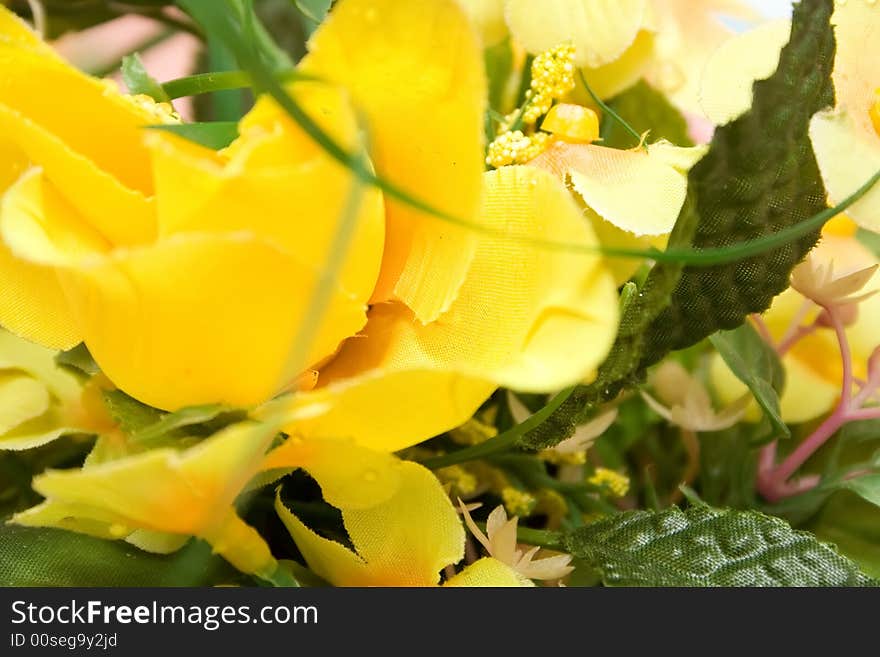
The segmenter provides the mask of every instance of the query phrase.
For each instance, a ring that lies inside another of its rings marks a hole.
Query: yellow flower
[[[487,518],[485,534],[482,532],[473,520],[467,508],[460,501],[460,510],[470,531],[492,557],[505,564],[525,578],[541,580],[557,580],[571,573],[574,569],[570,564],[572,557],[566,554],[534,559],[540,548],[535,546],[524,552],[518,548],[516,537],[518,520],[516,516],[509,519],[503,506],[496,507]]]
[[[97,434],[113,429],[114,424],[102,407],[99,397],[100,391],[93,385],[85,385],[73,374],[55,363],[53,351],[26,341],[0,328],[0,450],[21,450],[37,447],[65,435],[80,434]]]
[[[294,83],[289,90],[320,126],[351,151],[365,147],[376,172],[446,213],[483,224],[483,233],[436,218],[369,188],[363,192],[351,247],[322,317],[305,317],[354,181],[351,173],[324,153],[270,100],[263,97],[239,125],[240,138],[218,153],[166,133],[141,130],[161,113],[75,71],[49,52],[8,11],[0,14],[7,74],[0,86],[0,132],[13,145],[11,157],[0,159],[10,186],[2,197],[0,274],[16,282],[0,291],[0,323],[36,342],[62,349],[84,340],[103,371],[121,390],[163,410],[201,403],[260,404],[308,370],[318,370],[317,388],[295,403],[322,402],[334,409],[301,429],[304,435],[350,437],[383,450],[399,449],[463,423],[498,385],[543,393],[589,377],[611,345],[618,320],[614,284],[598,257],[540,249],[529,240],[547,239],[591,247],[596,239],[561,185],[535,169],[508,168],[481,176],[484,84],[479,43],[453,0],[401,3],[390,0],[341,0],[311,40],[301,68],[325,81]],[[317,320],[316,339],[305,350],[294,344],[306,322]],[[61,112],[49,90],[70,99]],[[571,354],[568,344],[590,345]]]
[[[780,401],[783,420],[790,423],[806,422],[820,417],[832,409],[840,395],[843,375],[841,357],[833,331],[823,325],[820,307],[793,287],[777,297],[762,319],[775,345],[783,350],[782,362],[786,372],[786,384]],[[811,254],[809,263],[797,273],[796,279],[805,279],[809,271],[832,272],[836,280],[844,284],[844,288],[831,280],[831,294],[842,293],[844,298],[859,291],[856,312],[848,313],[846,333],[851,350],[854,376],[859,379],[866,378],[869,358],[878,344],[876,328],[880,319],[880,274],[876,272],[877,258],[851,235],[833,235],[826,229],[822,240]],[[745,388],[726,367],[720,357],[715,357],[711,369],[715,388],[722,401],[729,403],[743,393]],[[816,285],[814,278],[797,283],[799,287],[818,300],[829,301],[828,285]],[[815,324],[814,329],[794,342],[799,327],[809,327]],[[751,420],[760,417],[760,411],[752,406],[747,414]],[[845,286],[854,281],[863,287]]]
[[[344,524],[354,550],[316,533],[285,507],[279,496],[276,502],[276,509],[312,571],[334,585],[341,586],[434,586],[438,584],[441,570],[460,561],[464,554],[464,530],[454,509],[440,484],[430,471],[414,463],[402,462],[399,469],[400,480],[398,490],[390,497],[378,505],[353,507],[338,500],[334,503],[341,511]],[[531,584],[499,560],[483,559],[469,566],[445,583],[451,586],[526,586]]]
[[[594,144],[570,143],[563,137],[528,164],[547,171],[570,186],[604,247],[643,249],[653,246],[663,247],[679,215],[687,193],[687,172],[706,152],[705,147],[681,148],[661,141],[642,149],[624,151]],[[612,259],[610,265],[617,283],[621,284],[630,278],[639,266],[639,261],[634,259]]]
[[[872,0],[836,0],[832,20],[838,40],[833,75],[836,93],[836,107],[818,114],[811,121],[810,136],[831,203],[838,203],[854,192],[880,169],[880,136],[876,120],[879,112],[877,91],[880,86],[880,59],[865,55],[865,44],[875,43],[880,36],[880,6]],[[717,123],[725,123],[745,111],[751,105],[751,88],[754,80],[765,78],[776,68],[779,52],[788,39],[791,24],[787,21],[775,21],[731,40],[718,51],[707,67],[701,94],[703,105],[709,117]],[[876,187],[846,212],[860,225],[874,231],[880,230],[880,187]]]

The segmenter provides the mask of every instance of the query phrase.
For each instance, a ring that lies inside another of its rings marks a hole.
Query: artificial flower
[[[470,531],[485,549],[489,555],[508,566],[525,578],[541,580],[558,580],[571,573],[574,569],[570,564],[572,559],[571,555],[564,554],[534,559],[540,548],[536,546],[524,551],[517,546],[517,531],[518,517],[508,518],[504,506],[498,506],[489,515],[486,522],[486,533],[482,532],[473,520],[468,509],[460,501],[460,510]]]
[[[835,106],[814,116],[809,130],[814,150],[831,203],[839,203],[853,193],[880,169],[880,99],[877,94],[880,83],[880,63],[876,57],[865,56],[864,45],[880,39],[880,6],[872,0],[836,0],[833,16],[837,45],[833,74],[836,96]],[[706,69],[701,96],[708,116],[717,123],[727,123],[751,106],[751,88],[754,80],[768,77],[775,69],[779,52],[788,39],[790,21],[776,21],[730,40],[718,51]],[[876,187],[846,211],[862,227],[875,231],[880,230],[880,187]]]
[[[101,404],[98,382],[93,380],[86,385],[73,373],[55,362],[55,352],[22,339],[0,328],[0,450],[17,450],[30,449],[45,444],[65,435],[82,434],[99,434],[114,429],[114,424]]]
[[[751,398],[747,392],[742,394],[721,411],[716,411],[707,390],[703,384],[676,361],[669,360],[663,362],[652,375],[652,386],[659,400],[644,391],[640,394],[651,409],[672,424],[690,432],[713,432],[729,428],[741,419]]]
[[[25,294],[26,308],[38,324],[53,318],[52,326],[33,330],[0,307],[0,320],[32,340],[67,347],[83,338],[103,371],[121,390],[150,405],[168,410],[199,403],[259,404],[306,371],[319,371],[316,396],[345,405],[345,411],[327,414],[323,436],[355,437],[382,449],[398,449],[463,423],[499,384],[532,391],[549,391],[590,376],[609,349],[616,328],[617,304],[613,283],[597,256],[545,251],[531,242],[544,238],[591,248],[596,240],[561,186],[534,170],[511,169],[480,176],[484,84],[479,47],[463,14],[451,0],[435,0],[418,4],[342,0],[312,38],[301,69],[325,81],[293,83],[291,93],[320,126],[347,149],[365,148],[355,114],[365,117],[370,159],[377,173],[448,214],[481,226],[473,230],[418,211],[371,188],[362,190],[352,245],[320,316],[305,315],[355,181],[269,99],[262,98],[239,125],[240,138],[218,153],[170,134],[140,129],[163,114],[80,74],[49,53],[15,44],[31,37],[24,26],[5,13],[6,31],[18,36],[2,45],[12,71],[0,101],[11,108],[8,135],[23,153],[22,172],[4,195],[0,227],[12,256],[8,276],[18,277],[18,266],[40,270],[62,301],[50,310]],[[75,123],[46,104],[24,106],[17,91],[40,97],[27,86],[34,77],[52,72],[77,97],[92,98],[88,116]],[[125,226],[104,225],[90,215],[112,201]],[[110,189],[82,195],[73,177]],[[110,122],[112,129],[73,134],[91,121]],[[68,158],[63,166],[50,158],[47,143]],[[388,413],[388,399],[413,411]],[[21,126],[41,128],[33,142]],[[307,346],[294,343],[311,333],[316,337]],[[589,345],[572,356],[569,344]],[[96,210],[85,197],[101,199]],[[60,325],[63,335],[45,337]]]
[[[876,271],[877,258],[857,240],[854,234],[854,224],[848,234],[832,234],[827,227],[821,242],[811,253],[809,261],[796,270],[794,279],[801,290],[810,294],[809,298],[793,286],[775,298],[770,309],[761,316],[773,346],[779,350],[786,375],[785,385],[780,401],[782,418],[789,423],[807,422],[823,415],[833,408],[840,395],[843,372],[837,340],[822,318],[823,310],[814,301],[855,303],[858,307],[846,313],[849,323],[845,330],[851,351],[855,378],[866,378],[868,362],[877,344],[876,327],[880,321],[880,298],[875,294],[880,288],[880,275]],[[711,366],[713,382],[721,400],[728,403],[740,396],[745,388],[717,356]],[[753,406],[747,416],[757,420],[760,412]],[[829,229],[839,231],[837,223]]]
[[[294,539],[311,570],[332,584],[339,586],[437,586],[442,570],[460,561],[464,555],[465,534],[460,521],[443,488],[431,472],[415,463],[403,462],[400,467],[400,485],[395,494],[382,503],[367,507],[352,508],[339,502],[335,504],[341,512],[345,528],[353,549],[313,531],[285,506],[280,496],[276,499],[276,510]],[[485,559],[472,564],[445,583],[452,586],[527,586],[532,584],[499,560]]]

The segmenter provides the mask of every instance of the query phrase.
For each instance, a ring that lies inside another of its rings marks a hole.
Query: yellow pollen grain
[[[588,480],[589,484],[607,489],[610,493],[616,497],[622,497],[626,495],[629,489],[630,483],[629,478],[619,473],[609,469],[600,467],[596,469],[594,473]]]

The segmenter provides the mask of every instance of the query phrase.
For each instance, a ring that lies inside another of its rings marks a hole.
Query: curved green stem
[[[478,459],[510,449],[518,442],[521,437],[542,423],[569,398],[576,387],[572,386],[558,393],[539,411],[520,424],[481,443],[447,454],[422,461],[422,465],[434,469]]]

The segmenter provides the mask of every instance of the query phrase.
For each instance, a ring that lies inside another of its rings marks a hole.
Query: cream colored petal
[[[700,92],[700,104],[706,116],[718,125],[727,124],[746,112],[752,106],[752,88],[754,81],[768,78],[777,69],[780,52],[789,39],[791,28],[789,20],[777,20],[762,25],[750,31],[732,38],[719,47],[709,59],[704,72]]]
[[[508,0],[506,8],[506,18],[514,39],[529,52],[536,54],[570,41],[576,48],[575,61],[578,66],[598,67],[616,60],[632,45],[646,18],[647,0],[540,0]]]
[[[1,372],[0,377],[0,449],[3,445],[3,435],[24,423],[38,417],[48,410],[50,401],[49,392],[42,383],[26,375],[7,372]]]
[[[832,203],[837,204],[853,193],[880,169],[880,134],[867,134],[859,128],[856,118],[845,109],[816,114],[810,124],[810,134],[825,185]],[[847,214],[862,227],[880,233],[880,185],[876,185],[861,200],[847,210]]]

